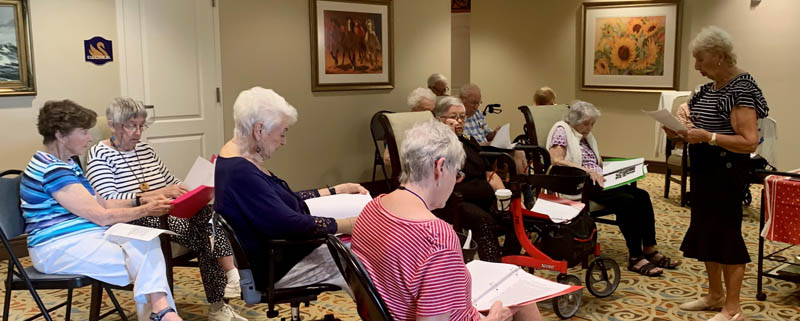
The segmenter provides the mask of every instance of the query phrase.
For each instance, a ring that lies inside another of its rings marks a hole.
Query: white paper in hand
[[[104,235],[113,239],[132,239],[144,241],[149,241],[161,234],[164,233],[172,235],[178,235],[171,231],[147,227],[123,223],[116,223],[104,232]]]
[[[495,134],[494,139],[491,141],[490,146],[503,149],[513,149],[516,144],[511,144],[510,133],[510,125],[511,124],[507,123],[501,127]]]
[[[194,164],[188,173],[184,181],[184,185],[190,190],[193,190],[200,186],[205,185],[213,187],[214,185],[214,179],[215,165],[202,157],[198,156]]]
[[[322,217],[329,217],[339,219],[358,216],[366,205],[373,198],[368,194],[337,194],[335,195],[313,198],[305,201],[312,215]]]
[[[657,121],[662,124],[666,127],[676,132],[681,131],[687,130],[687,128],[676,118],[666,109],[662,109],[655,111],[648,111],[642,110],[642,112],[653,118]]]

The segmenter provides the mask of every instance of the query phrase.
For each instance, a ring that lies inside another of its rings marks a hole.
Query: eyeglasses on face
[[[123,127],[126,130],[130,132],[133,132],[137,130],[143,131],[149,128],[150,127],[146,124],[143,124],[139,125],[131,123],[127,123],[129,124],[123,124],[122,128]]]
[[[449,119],[459,121],[465,121],[466,117],[466,115],[464,114],[458,114],[454,115],[440,116],[440,118]]]

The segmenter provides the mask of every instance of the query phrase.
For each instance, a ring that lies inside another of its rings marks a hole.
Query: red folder
[[[214,196],[214,187],[205,185],[202,185],[172,201],[173,208],[169,212],[169,214],[180,218],[191,218],[200,210],[212,200]]]

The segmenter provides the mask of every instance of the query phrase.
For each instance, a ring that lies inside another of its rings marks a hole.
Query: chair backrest
[[[241,245],[240,241],[233,229],[219,213],[215,212],[212,217],[212,228],[222,228],[231,244],[232,249],[240,277],[240,284],[242,295],[242,300],[249,304],[259,304],[262,300],[263,292],[256,289],[253,273],[245,252]]]
[[[20,184],[22,176],[20,170],[8,170],[0,173],[0,232],[2,232],[7,240],[15,238],[23,234],[25,227],[25,222],[20,207]]]
[[[534,175],[529,175],[527,178],[529,184],[538,189],[546,189],[552,192],[568,195],[575,195],[582,194],[589,175],[584,171],[578,168],[563,166],[552,166],[547,175],[538,174]]]
[[[681,104],[685,103],[689,100],[690,96],[690,95],[686,94],[688,95],[684,95],[676,97],[673,101],[671,108],[671,112],[673,115],[677,115],[677,113]]]
[[[406,131],[418,123],[428,121],[434,119],[433,113],[426,111],[417,112],[385,113],[378,116],[384,129],[385,136],[385,140],[388,146],[391,161],[392,177],[393,184],[399,185],[399,177],[402,170],[399,157],[399,148],[402,144]]]
[[[553,125],[557,122],[563,119],[563,117],[569,110],[568,105],[545,105],[543,106],[520,106],[519,109],[525,118],[526,122],[524,129],[530,141],[530,145],[545,146],[547,137],[547,136]]]
[[[378,292],[370,278],[366,269],[350,249],[345,246],[338,237],[332,235],[328,235],[327,245],[336,264],[350,288],[353,292],[357,306],[357,311],[363,320],[378,321],[392,321],[393,319],[385,303]]]
[[[372,117],[370,121],[370,130],[377,149],[378,145],[377,142],[385,140],[385,133],[384,128],[380,121],[380,114],[390,114],[395,112],[386,110],[382,110],[375,113]]]

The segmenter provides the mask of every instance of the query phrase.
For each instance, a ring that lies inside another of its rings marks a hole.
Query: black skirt
[[[690,178],[691,219],[690,224],[680,248],[683,252],[685,257],[724,264],[743,264],[751,262],[742,234],[742,208],[744,191],[747,186],[750,162],[748,154],[735,153],[716,146],[712,146],[704,143],[689,145],[690,165]]]

